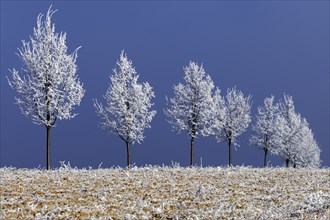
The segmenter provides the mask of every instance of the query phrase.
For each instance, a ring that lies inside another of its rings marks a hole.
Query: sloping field
[[[330,219],[330,169],[299,169],[269,168],[265,169],[247,168],[183,168],[175,167],[155,167],[133,168],[129,170],[117,168],[113,169],[98,169],[84,170],[65,167],[52,171],[8,168],[0,168],[1,219],[29,219],[34,218],[41,219],[45,218],[62,219],[192,219],[312,219]]]

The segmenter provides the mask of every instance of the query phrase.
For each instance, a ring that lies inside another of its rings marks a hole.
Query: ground
[[[60,219],[199,219],[330,219],[330,169],[257,168],[239,167],[182,168],[178,166],[166,167],[146,167],[140,168],[134,167],[129,170],[121,168],[101,169],[74,169],[67,165],[55,170],[0,168],[1,179],[0,184],[1,208],[0,219],[28,219],[32,218],[41,219],[49,218]]]

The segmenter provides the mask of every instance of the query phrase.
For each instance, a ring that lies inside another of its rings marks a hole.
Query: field
[[[75,169],[65,165],[55,170],[0,168],[1,219],[43,219],[47,218],[54,219],[330,219],[330,169],[300,169],[270,168],[264,169],[241,167],[226,168],[222,167],[206,168],[183,168],[178,166],[166,167],[146,167],[140,168],[134,167],[129,170],[120,168],[102,169]]]

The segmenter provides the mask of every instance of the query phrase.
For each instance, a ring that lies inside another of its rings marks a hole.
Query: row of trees
[[[191,148],[190,165],[193,166],[194,162],[194,140],[198,135],[205,136],[214,135],[219,142],[224,140],[228,143],[229,151],[229,165],[232,166],[232,145],[237,144],[236,138],[245,131],[251,121],[250,111],[251,107],[251,96],[245,97],[243,93],[235,88],[228,89],[226,97],[222,97],[220,89],[215,87],[213,82],[210,76],[206,74],[203,66],[191,61],[188,66],[184,68],[184,78],[185,84],[180,84],[173,86],[174,97],[169,99],[168,104],[168,108],[164,110],[169,122],[172,126],[173,130],[179,133],[185,133],[191,138]]]
[[[303,167],[320,167],[320,150],[315,140],[314,135],[308,124],[307,120],[295,111],[294,104],[292,96],[284,95],[284,98],[277,103],[274,103],[274,96],[264,99],[264,106],[258,107],[258,113],[256,117],[256,123],[252,126],[253,134],[250,139],[250,143],[255,145],[264,151],[264,166],[267,166],[267,156],[268,152],[281,157],[286,163],[287,168],[291,163],[295,168],[296,166]]]
[[[57,119],[70,119],[76,116],[72,111],[74,106],[79,105],[85,91],[76,74],[77,68],[76,63],[77,49],[71,54],[67,54],[66,33],[55,33],[55,26],[51,22],[51,18],[55,11],[50,8],[46,15],[46,19],[42,20],[43,14],[38,15],[37,26],[34,30],[34,35],[30,38],[30,42],[23,41],[23,45],[18,54],[23,63],[23,70],[27,75],[21,77],[16,69],[11,70],[12,80],[8,80],[9,84],[18,94],[16,102],[25,116],[31,118],[34,123],[45,125],[47,132],[47,145],[46,168],[50,170],[50,130],[56,123]],[[219,88],[215,86],[210,76],[206,74],[203,66],[191,61],[188,66],[184,68],[184,83],[179,83],[173,87],[174,97],[167,99],[167,107],[164,112],[174,131],[178,133],[184,133],[190,137],[190,165],[194,166],[194,142],[196,137],[213,135],[219,141],[227,141],[229,150],[229,165],[232,166],[232,146],[237,144],[237,137],[245,132],[251,122],[251,96],[246,96],[235,87],[227,90],[227,94],[223,97]],[[131,144],[143,142],[144,137],[144,129],[149,128],[156,111],[151,109],[153,105],[152,100],[155,96],[151,86],[147,83],[138,83],[139,76],[123,50],[110,78],[110,85],[104,96],[106,106],[94,99],[94,105],[96,112],[100,119],[100,127],[116,135],[125,142],[127,151],[127,166],[130,167],[130,148]],[[312,132],[305,118],[295,112],[292,97],[284,94],[284,99],[274,104],[274,97],[266,98],[263,106],[259,107],[250,143],[257,146],[265,152],[264,162],[266,167],[268,152],[282,157],[287,165],[305,167],[309,166],[316,167],[320,165],[320,151]]]

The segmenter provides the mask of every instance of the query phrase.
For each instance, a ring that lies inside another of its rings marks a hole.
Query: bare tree
[[[104,97],[107,107],[105,107],[95,99],[94,101],[94,105],[97,114],[101,119],[99,124],[101,128],[115,134],[125,142],[127,151],[127,167],[129,168],[131,163],[130,152],[130,145],[136,142],[139,143],[145,139],[143,133],[146,128],[150,128],[150,122],[157,112],[149,109],[153,106],[151,99],[155,96],[151,86],[147,82],[142,84],[138,83],[139,76],[131,62],[127,57],[123,50],[120,55],[120,58],[117,62],[117,67],[113,71],[113,75],[110,76],[110,85]]]
[[[69,119],[73,118],[78,114],[73,114],[72,111],[75,105],[79,105],[85,91],[76,74],[77,68],[76,61],[78,48],[71,54],[67,54],[66,37],[66,33],[55,33],[55,25],[51,23],[52,16],[55,12],[50,7],[46,15],[45,20],[43,20],[43,14],[39,14],[37,18],[37,27],[34,28],[33,36],[30,36],[30,42],[22,41],[23,46],[19,51],[18,55],[23,64],[22,71],[27,74],[21,77],[16,69],[11,70],[12,76],[12,80],[8,80],[10,87],[17,91],[16,103],[20,108],[22,113],[27,117],[32,119],[32,122],[39,125],[45,125],[47,133],[47,139],[46,168],[50,170],[50,131],[55,125],[57,119]]]

